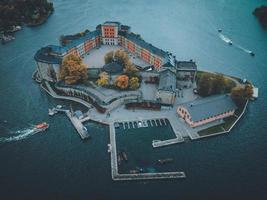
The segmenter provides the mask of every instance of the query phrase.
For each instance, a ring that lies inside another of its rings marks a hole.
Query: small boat
[[[127,155],[126,152],[122,151],[121,154],[124,161],[128,161]]]
[[[60,109],[64,106],[60,105],[57,105],[56,108],[58,109]]]
[[[143,125],[141,121],[138,121],[138,128],[144,127],[143,126]]]
[[[119,128],[120,126],[118,122],[115,122],[114,124],[115,128]]]
[[[129,170],[130,174],[134,174],[139,173],[139,170],[130,170],[130,172]]]
[[[253,57],[255,56],[255,53],[251,51],[247,52]]]
[[[35,125],[34,129],[42,131],[47,130],[45,129],[49,128],[49,124],[48,124],[45,122]]]
[[[143,127],[148,127],[148,125],[146,121],[143,121]]]
[[[165,164],[173,162],[173,159],[171,158],[168,158],[164,159],[159,159],[157,163],[160,164]]]
[[[222,29],[218,29],[218,32],[221,33],[222,31]]]
[[[123,160],[121,154],[118,154],[117,159],[118,165],[121,165],[121,161]]]
[[[232,45],[232,43],[233,45],[232,40],[220,33],[219,32],[219,37],[225,42],[230,45]]]

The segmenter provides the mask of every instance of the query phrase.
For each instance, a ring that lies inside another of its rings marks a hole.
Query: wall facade
[[[159,103],[171,105],[175,103],[176,96],[174,92],[161,90],[158,90],[156,93],[156,98],[161,102]]]
[[[215,115],[217,116],[212,116],[208,118],[197,121],[193,121],[191,118],[190,114],[185,107],[181,106],[178,106],[177,111],[177,112],[181,118],[183,118],[186,122],[188,124],[192,127],[194,127],[209,123],[210,122],[221,119],[234,115],[235,110],[232,110],[221,114]]]

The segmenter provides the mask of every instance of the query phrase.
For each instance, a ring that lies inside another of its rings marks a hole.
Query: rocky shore
[[[258,19],[261,24],[264,28],[267,28],[267,6],[260,6],[262,7],[258,7],[253,11],[253,15],[255,15]]]

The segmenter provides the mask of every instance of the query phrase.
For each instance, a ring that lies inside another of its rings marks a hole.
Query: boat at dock
[[[118,162],[121,163],[119,162],[123,161],[127,162],[128,160],[128,159],[127,155],[125,151],[122,151],[118,153]]]
[[[128,160],[128,159],[127,155],[125,151],[122,151],[121,153],[123,160],[127,162]]]
[[[160,159],[156,162],[159,164],[163,164],[172,163],[174,160],[171,158],[168,158],[164,159]]]
[[[130,174],[136,174],[141,172],[138,170],[130,170],[130,172],[129,170]]]

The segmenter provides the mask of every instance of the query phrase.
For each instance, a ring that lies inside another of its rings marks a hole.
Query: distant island
[[[13,34],[15,32],[21,30],[21,26],[25,24],[29,26],[35,26],[44,23],[54,10],[53,3],[46,0],[2,0],[0,3],[0,37],[4,43],[13,39],[14,39]]]
[[[260,6],[262,7],[258,7],[253,11],[253,15],[255,15],[258,19],[261,24],[264,28],[267,28],[267,6]]]

